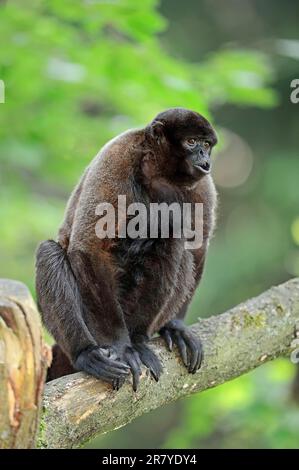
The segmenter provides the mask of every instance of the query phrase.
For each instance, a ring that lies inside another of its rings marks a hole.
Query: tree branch
[[[254,299],[248,301],[223,314],[202,320],[192,326],[192,330],[200,337],[203,343],[205,356],[201,369],[194,375],[188,374],[177,355],[167,352],[160,338],[153,340],[151,345],[162,361],[164,372],[158,384],[155,382],[144,369],[138,392],[134,393],[130,384],[126,384],[117,392],[112,390],[110,386],[82,373],[78,373],[55,380],[46,385],[44,397],[44,411],[40,437],[40,446],[46,448],[67,448],[78,447],[93,436],[111,431],[125,425],[138,416],[185,396],[211,388],[237,377],[279,356],[288,356],[291,352],[291,344],[299,330],[299,278],[273,288]]]
[[[0,448],[34,448],[39,427],[39,419],[42,395],[47,367],[50,363],[51,351],[44,343],[40,319],[32,298],[26,286],[19,282],[1,279],[0,284]]]

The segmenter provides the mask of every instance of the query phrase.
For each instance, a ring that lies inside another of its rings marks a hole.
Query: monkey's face
[[[161,113],[156,117],[150,125],[151,134],[156,141],[157,145],[160,150],[157,164],[159,168],[159,173],[174,183],[187,186],[202,178],[205,175],[209,174],[211,170],[211,152],[213,147],[217,142],[216,134],[210,123],[202,116],[198,113],[181,108],[174,108]]]

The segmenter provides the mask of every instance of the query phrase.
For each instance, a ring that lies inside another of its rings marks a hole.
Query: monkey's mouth
[[[210,162],[202,162],[204,163],[200,163],[193,165],[203,173],[207,174],[210,173],[211,167],[211,166]]]

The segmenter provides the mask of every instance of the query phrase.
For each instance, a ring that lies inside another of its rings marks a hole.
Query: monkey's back
[[[113,139],[106,144],[95,157],[85,171],[79,182],[72,193],[68,202],[63,223],[60,228],[58,235],[58,242],[69,250],[80,250],[87,251],[100,248],[108,244],[97,238],[95,229],[98,218],[96,214],[96,208],[99,203],[110,203],[117,209],[118,194],[126,195],[130,204],[132,198],[131,177],[132,169],[136,160],[136,152],[145,136],[143,130],[130,130]]]

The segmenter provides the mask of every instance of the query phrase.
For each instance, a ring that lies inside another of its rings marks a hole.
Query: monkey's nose
[[[207,174],[210,172],[211,168],[211,163],[209,159],[205,158],[200,158],[195,162],[193,163],[194,167],[204,173]]]

